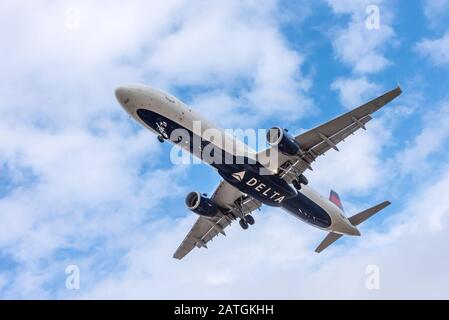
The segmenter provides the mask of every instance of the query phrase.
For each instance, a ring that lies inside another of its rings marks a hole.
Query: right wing
[[[261,206],[261,203],[257,200],[245,195],[225,181],[223,180],[216,189],[212,197],[212,198],[219,207],[223,208],[227,208],[228,211],[224,213],[218,213],[218,215],[212,218],[208,218],[200,216],[180,246],[174,254],[174,258],[181,259],[196,247],[200,248],[202,247],[207,248],[207,243],[219,234],[226,235],[224,229],[232,223],[239,216],[248,214],[257,209]]]
[[[269,152],[278,152],[278,163],[275,168],[270,167],[271,171],[279,173],[287,182],[290,182],[307,169],[311,169],[311,163],[318,157],[325,154],[330,149],[338,150],[337,145],[346,138],[355,132],[360,129],[365,129],[365,124],[371,120],[371,115],[401,94],[402,90],[398,87],[369,102],[335,118],[325,123],[295,137],[295,139],[300,145],[303,152],[298,155],[292,156],[285,155],[277,151],[277,147],[268,149]],[[267,150],[261,151],[266,152]]]

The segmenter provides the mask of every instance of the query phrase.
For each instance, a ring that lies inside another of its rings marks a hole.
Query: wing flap
[[[310,154],[311,152],[315,159],[318,155],[322,155],[332,148],[338,144],[343,141],[348,137],[356,132],[360,128],[358,124],[353,122],[339,131],[327,137],[333,145],[329,144],[326,140],[323,139],[308,150]],[[370,121],[372,117],[368,115],[363,118],[358,120],[362,124],[364,125]]]

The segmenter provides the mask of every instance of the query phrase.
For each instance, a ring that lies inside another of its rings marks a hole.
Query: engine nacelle
[[[188,209],[197,214],[202,216],[209,217],[213,217],[217,215],[219,211],[219,208],[214,201],[202,195],[198,192],[190,192],[185,199],[186,205]]]
[[[294,138],[288,134],[286,130],[279,127],[272,127],[267,133],[266,138],[268,143],[272,146],[277,146],[278,150],[283,154],[292,156],[298,154],[301,150],[300,146]]]

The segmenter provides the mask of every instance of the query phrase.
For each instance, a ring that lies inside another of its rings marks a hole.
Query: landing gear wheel
[[[308,183],[308,179],[302,174],[298,176],[297,180],[300,184],[305,185],[309,184]]]
[[[255,219],[250,215],[248,215],[245,217],[245,221],[248,223],[246,224],[253,225],[255,224]]]
[[[164,143],[165,140],[163,136],[161,135],[160,134],[157,138],[160,143]]]
[[[249,226],[247,222],[245,220],[241,219],[239,222],[239,223],[242,228],[242,229],[247,230]]]
[[[301,183],[297,180],[293,180],[292,183],[295,189],[299,191],[301,190]]]

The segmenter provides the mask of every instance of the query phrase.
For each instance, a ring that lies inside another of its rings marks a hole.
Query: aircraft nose
[[[115,90],[115,94],[117,99],[121,105],[125,106],[129,101],[129,91],[126,87],[120,86]]]

